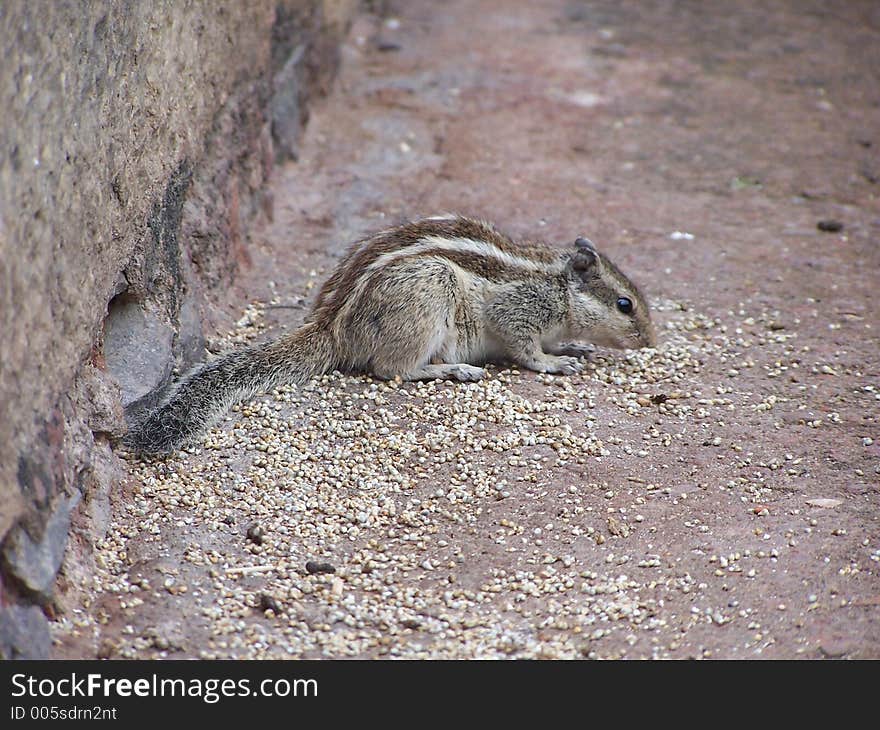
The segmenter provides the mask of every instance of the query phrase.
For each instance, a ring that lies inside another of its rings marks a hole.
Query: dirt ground
[[[567,379],[496,367],[482,384],[401,386],[334,374],[315,386],[269,394],[230,414],[201,447],[156,464],[134,462],[82,607],[56,622],[56,657],[201,657],[880,658],[880,304],[875,294],[880,283],[880,8],[875,2],[592,2],[469,1],[395,3],[385,20],[363,14],[351,31],[335,91],[313,109],[299,161],[279,170],[274,183],[275,219],[256,239],[237,314],[217,313],[219,325],[240,326],[222,345],[296,327],[321,280],[350,241],[403,219],[451,211],[487,218],[511,234],[564,245],[587,235],[640,284],[654,304],[661,343],[657,353],[598,351],[583,373]],[[309,573],[306,561],[329,562],[336,573]]]

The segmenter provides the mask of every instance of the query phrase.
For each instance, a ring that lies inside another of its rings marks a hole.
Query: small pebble
[[[840,232],[844,227],[843,223],[837,220],[831,219],[826,219],[818,221],[817,225],[817,230],[824,232]]]
[[[332,564],[325,562],[308,561],[305,565],[305,570],[310,574],[331,574],[336,572],[336,568]]]
[[[262,545],[265,532],[263,527],[258,523],[252,523],[247,529],[246,535],[247,539],[257,545]]]
[[[257,606],[261,612],[270,610],[278,616],[281,612],[281,607],[274,597],[265,593],[261,593],[258,598],[258,602]]]

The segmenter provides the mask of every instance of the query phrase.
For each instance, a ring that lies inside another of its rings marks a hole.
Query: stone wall
[[[310,97],[327,87],[336,68],[338,44],[354,9],[354,0],[257,0],[80,2],[76,0],[8,0],[0,8],[0,254],[0,657],[45,656],[50,649],[45,616],[58,608],[56,586],[72,523],[81,560],[107,525],[109,495],[122,474],[109,443],[125,431],[123,409],[147,406],[168,380],[172,369],[200,359],[203,347],[201,324],[205,303],[215,298],[247,258],[248,229],[272,208],[264,187],[275,161],[293,156]]]

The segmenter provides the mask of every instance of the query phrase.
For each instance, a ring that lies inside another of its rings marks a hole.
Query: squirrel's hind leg
[[[472,382],[485,377],[485,369],[457,361],[462,357],[458,352],[458,333],[455,321],[456,304],[461,295],[455,273],[446,262],[428,258],[400,262],[386,269],[381,281],[364,296],[361,313],[369,324],[360,331],[370,334],[361,352],[369,352],[368,369],[380,378],[391,379],[398,377],[406,381],[443,379]]]

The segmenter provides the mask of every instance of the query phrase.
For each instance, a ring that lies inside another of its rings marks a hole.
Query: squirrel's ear
[[[591,247],[587,246],[582,248],[579,246],[577,251],[571,258],[568,264],[568,268],[577,274],[582,275],[588,272],[597,266],[598,262],[598,253]]]
[[[575,241],[575,247],[579,250],[583,250],[587,249],[594,252],[596,251],[595,245],[588,239],[583,237],[578,237]]]

